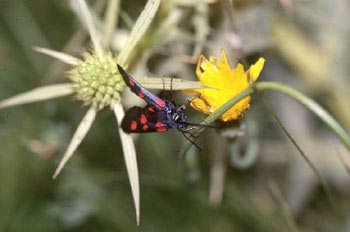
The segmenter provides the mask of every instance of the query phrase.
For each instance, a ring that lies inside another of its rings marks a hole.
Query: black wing
[[[118,69],[124,80],[126,84],[131,90],[134,93],[138,96],[143,99],[150,105],[154,107],[159,110],[160,109],[164,108],[166,105],[165,101],[155,95],[146,89],[139,83],[130,75],[118,64]]]
[[[163,123],[158,120],[158,115],[159,111],[156,110],[153,106],[149,105],[147,105],[147,106],[143,108],[139,107],[136,106],[129,109],[126,113],[122,121],[121,126],[125,133],[139,133],[160,132],[165,132],[169,129],[167,125]]]

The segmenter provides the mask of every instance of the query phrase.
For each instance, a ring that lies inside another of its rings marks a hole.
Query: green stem
[[[224,113],[232,107],[238,102],[242,99],[256,92],[267,90],[273,90],[279,92],[288,96],[294,99],[305,106],[309,109],[323,121],[329,128],[333,130],[343,143],[348,150],[350,150],[350,136],[330,114],[318,104],[313,100],[309,98],[305,95],[290,87],[279,83],[273,82],[257,82],[228,101],[212,114],[207,117],[201,124],[211,124],[216,120]],[[192,131],[193,136],[198,136],[206,128],[198,128]],[[180,153],[185,154],[191,145],[188,141],[182,148]]]
[[[231,99],[229,100],[218,109],[212,114],[207,117],[206,119],[201,122],[201,124],[211,124],[238,102],[242,99],[254,93],[254,89],[250,87],[250,88],[247,89],[241,92]],[[188,141],[183,144],[183,145],[180,151],[180,155],[185,155],[191,146],[192,144]],[[203,132],[205,128],[203,127],[198,127],[191,132],[194,137],[198,136]]]
[[[252,86],[256,91],[269,90],[274,90],[282,93],[292,98],[300,103],[306,107],[322,120],[329,128],[333,130],[343,143],[348,150],[350,150],[350,136],[345,130],[326,110],[313,100],[296,90],[288,86],[274,82],[260,82]]]

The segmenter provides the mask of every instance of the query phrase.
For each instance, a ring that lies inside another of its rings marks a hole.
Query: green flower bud
[[[75,90],[77,99],[82,100],[85,105],[94,105],[98,110],[110,105],[112,100],[120,101],[120,94],[125,86],[124,82],[118,71],[116,59],[111,52],[104,52],[103,57],[99,57],[97,53],[93,51],[94,52],[88,53],[89,52],[83,54],[83,59],[78,62],[68,74],[70,79],[74,83],[73,86]]]

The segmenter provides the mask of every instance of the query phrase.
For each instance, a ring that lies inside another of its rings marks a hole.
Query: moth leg
[[[173,77],[171,76],[170,90],[170,99],[173,99]]]
[[[178,129],[189,142],[190,142],[200,151],[202,150],[200,146],[193,140],[189,137],[191,136],[193,139],[194,137],[194,135],[189,131],[187,131],[182,129]],[[189,134],[190,134],[190,136],[186,135]]]
[[[188,98],[186,103],[182,105],[177,108],[178,111],[184,111],[188,106],[195,98],[196,97],[194,97],[189,100]]]

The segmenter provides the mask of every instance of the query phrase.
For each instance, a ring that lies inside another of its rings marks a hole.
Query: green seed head
[[[118,70],[116,59],[111,52],[105,52],[101,58],[96,52],[83,53],[83,59],[79,61],[69,73],[69,77],[72,81],[76,93],[76,97],[84,102],[84,105],[90,104],[94,105],[97,109],[101,109],[110,104],[112,100],[120,101],[120,94],[123,89],[125,84]]]

